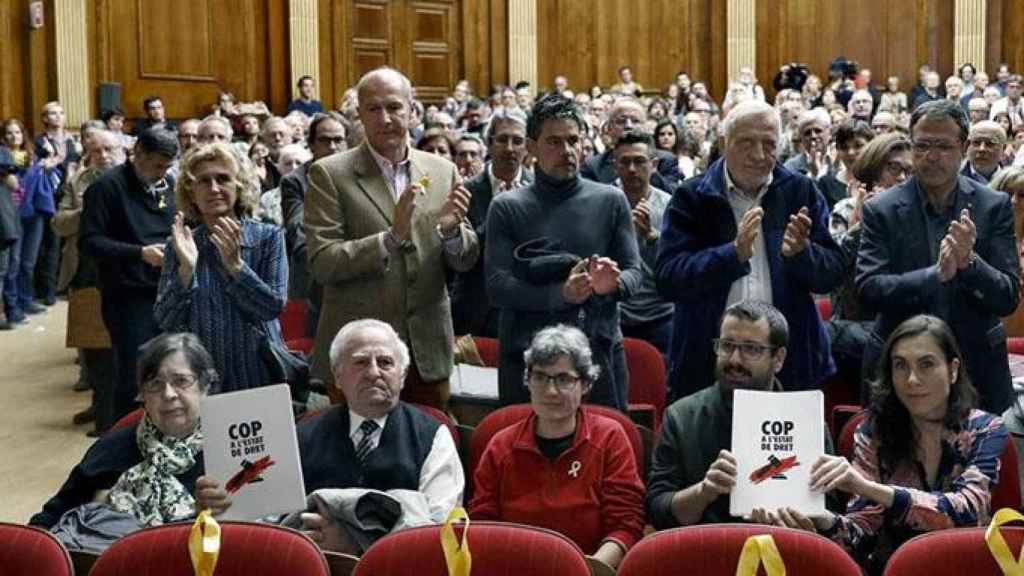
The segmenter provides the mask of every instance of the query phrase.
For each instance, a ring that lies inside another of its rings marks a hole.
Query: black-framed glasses
[[[543,390],[553,384],[558,391],[562,393],[567,393],[573,390],[577,383],[581,380],[580,376],[568,372],[564,372],[552,375],[536,370],[530,370],[527,375],[526,382],[528,387],[538,390]]]
[[[142,383],[140,387],[143,392],[151,394],[162,392],[168,384],[177,391],[185,390],[190,388],[198,382],[198,377],[194,374],[174,374],[168,378],[156,377],[150,379]]]
[[[713,340],[714,349],[717,354],[721,356],[730,356],[738,349],[742,357],[748,360],[759,360],[765,357],[766,354],[774,351],[776,347],[752,342],[740,342],[718,338]]]
[[[912,151],[917,154],[921,155],[925,155],[932,151],[936,151],[944,155],[950,154],[960,147],[956,144],[947,141],[937,140],[916,140],[912,142]]]

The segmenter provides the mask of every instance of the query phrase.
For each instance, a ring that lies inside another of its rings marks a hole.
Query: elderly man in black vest
[[[306,493],[325,488],[365,488],[383,491],[401,489],[422,492],[427,502],[432,521],[442,522],[453,507],[461,505],[465,480],[453,438],[445,426],[416,408],[398,400],[409,364],[409,351],[391,325],[378,320],[364,319],[350,322],[341,328],[330,346],[330,362],[336,385],[345,396],[346,405],[337,405],[299,425],[298,441]],[[211,508],[217,514],[230,507],[230,498],[214,478],[201,477],[196,484],[197,509]],[[313,513],[302,514],[303,522],[311,537],[330,550],[330,534],[337,531],[334,521]]]

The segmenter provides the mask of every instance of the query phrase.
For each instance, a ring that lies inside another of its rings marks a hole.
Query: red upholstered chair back
[[[0,522],[0,574],[16,576],[27,575],[72,576],[74,572],[69,554],[63,545],[49,532],[34,527]]]
[[[290,299],[287,303],[284,309],[278,318],[281,330],[282,338],[285,341],[300,339],[306,337],[306,316],[307,306],[305,300],[301,299]]]
[[[819,535],[792,529],[750,524],[712,524],[679,528],[656,533],[643,539],[628,552],[618,570],[618,576],[676,576],[680,574],[698,574],[704,576],[732,576],[736,574],[737,563],[744,543],[750,535],[771,534],[785,563],[787,576],[859,576],[861,572],[858,566],[840,546]]]
[[[311,576],[326,576],[330,574],[326,560],[315,543],[302,533],[286,528],[264,524],[222,521],[221,525],[221,548],[216,570],[217,576],[276,576],[288,574],[299,574]],[[188,548],[188,540],[191,523],[179,523],[144,529],[118,540],[100,556],[90,572],[91,576],[177,576],[193,573]]]
[[[461,450],[460,443],[460,438],[457,427],[450,417],[446,413],[439,409],[431,406],[417,403],[409,403],[426,414],[432,417],[448,429],[452,436],[457,450]]]
[[[869,413],[866,410],[862,410],[853,416],[844,424],[839,436],[839,440],[836,447],[837,452],[851,461],[853,460],[854,444],[854,437],[856,429]]]
[[[499,431],[523,420],[531,414],[532,410],[529,404],[517,404],[498,409],[486,416],[474,430],[470,445],[469,464],[467,475],[471,478],[475,475],[475,471],[490,440]],[[645,455],[641,436],[635,424],[625,415],[618,411],[608,407],[589,404],[584,404],[583,409],[614,419],[622,425],[633,449],[637,460],[638,472],[644,480]]]
[[[1019,511],[1022,506],[1019,468],[1018,467],[1018,457],[1012,437],[1007,440],[1006,446],[1000,457],[1000,466],[998,482],[992,492],[991,509],[993,511],[1003,508],[1011,508]]]
[[[499,366],[499,343],[496,339],[478,336],[473,336],[474,343],[477,349],[478,354],[486,367],[495,368]]]
[[[629,375],[629,402],[631,410],[635,405],[652,405],[654,413],[653,428],[656,434],[659,429],[667,398],[666,369],[664,359],[656,347],[645,341],[632,338],[624,338],[624,345],[627,367]]]
[[[591,573],[583,553],[572,541],[554,531],[515,524],[482,521],[472,523],[469,528],[468,543],[472,558],[472,576],[538,575],[587,576]],[[388,535],[370,546],[356,566],[352,576],[395,576],[448,574],[440,541],[440,526],[424,526],[404,530]],[[460,525],[456,530],[456,537],[461,541],[462,529]]]
[[[145,411],[141,408],[139,408],[125,415],[112,425],[109,431],[111,432],[125,428],[136,426],[142,419]]]
[[[1009,354],[1024,355],[1024,337],[1008,337],[1007,340],[1007,349]]]
[[[984,539],[985,528],[959,528],[930,532],[914,538],[899,547],[890,558],[884,570],[884,576],[959,576],[964,575],[989,576],[997,576],[1003,573],[993,558]],[[1008,526],[1000,529],[1008,546],[1015,558],[1024,541],[1024,528],[1017,526]]]

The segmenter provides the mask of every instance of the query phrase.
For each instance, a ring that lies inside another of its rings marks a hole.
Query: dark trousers
[[[92,386],[93,394],[93,402],[96,418],[95,424],[96,430],[103,432],[107,430],[116,422],[115,418],[114,393],[116,374],[113,349],[81,349],[82,368],[87,382]]]
[[[38,253],[38,261],[35,272],[35,293],[41,299],[52,302],[56,297],[60,266],[61,249],[61,237],[53,230],[51,223],[52,217],[48,217],[43,220],[43,231]]]
[[[101,310],[104,323],[110,335],[113,348],[114,372],[114,383],[112,392],[113,422],[137,408],[136,366],[139,347],[160,333],[159,328],[154,318],[153,309],[156,298],[156,290],[129,290],[101,289]]]

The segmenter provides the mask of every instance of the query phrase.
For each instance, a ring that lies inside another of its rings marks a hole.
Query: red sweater
[[[613,540],[627,550],[641,538],[644,524],[643,507],[644,489],[629,440],[620,424],[607,417],[580,411],[572,447],[552,462],[537,449],[534,435],[535,415],[497,433],[491,440],[474,475],[474,495],[470,507],[470,517],[475,520],[496,520],[543,527],[559,532],[572,540],[587,554],[594,554],[605,540]]]

